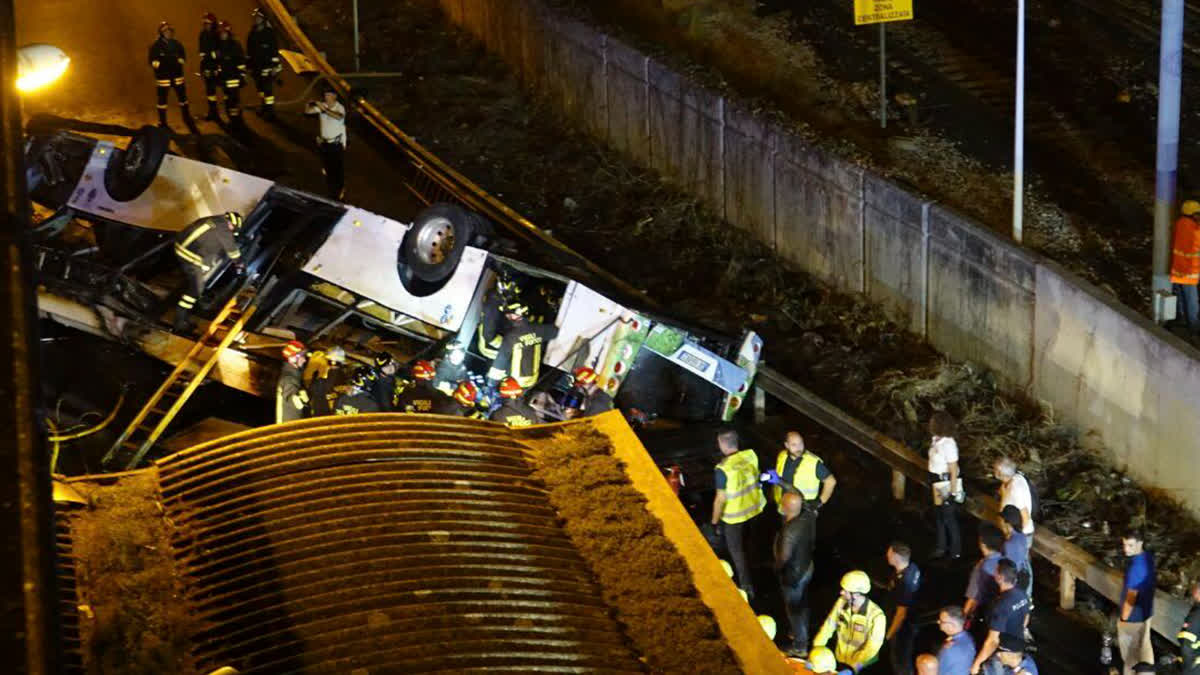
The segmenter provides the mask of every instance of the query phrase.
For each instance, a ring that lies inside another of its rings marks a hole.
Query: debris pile
[[[612,451],[607,438],[596,431],[554,430],[545,439],[528,439],[536,449],[534,475],[550,488],[550,500],[562,519],[565,531],[599,580],[606,602],[616,610],[616,617],[652,672],[690,672],[700,663],[710,673],[739,673],[736,661],[721,636],[712,612],[697,596],[687,564],[663,533],[659,521],[647,510],[645,498],[635,490]]]

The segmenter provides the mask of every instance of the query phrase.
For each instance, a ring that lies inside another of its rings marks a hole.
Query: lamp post
[[[1156,160],[1156,176],[1152,262],[1152,295],[1154,319],[1159,322],[1171,319],[1175,316],[1169,270],[1171,253],[1172,218],[1176,196],[1176,186],[1178,159],[1182,53],[1182,35],[1184,12],[1184,0],[1162,0]]]
[[[1025,69],[1025,0],[1018,0],[1017,25],[1016,90],[1015,102],[1013,186],[1012,238],[1018,243],[1022,243],[1023,233],[1023,172]]]

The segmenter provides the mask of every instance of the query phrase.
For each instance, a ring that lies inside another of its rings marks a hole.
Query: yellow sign
[[[897,21],[910,20],[914,18],[913,7],[913,0],[854,0],[855,25],[861,25]]]

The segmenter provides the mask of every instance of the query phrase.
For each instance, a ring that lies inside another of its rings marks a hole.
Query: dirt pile
[[[363,0],[359,10],[367,17],[363,69],[404,71],[408,76],[374,88],[370,96],[395,122],[459,170],[572,247],[649,293],[679,316],[732,333],[749,326],[765,337],[767,358],[774,366],[884,432],[924,453],[928,442],[926,427],[931,410],[942,406],[961,419],[963,458],[970,478],[986,481],[987,467],[1000,451],[1013,455],[1037,483],[1044,506],[1043,522],[1115,565],[1118,535],[1128,523],[1144,523],[1150,530],[1150,547],[1159,557],[1161,585],[1169,589],[1193,574],[1189,557],[1200,540],[1200,523],[1163,497],[1146,494],[1105,463],[1092,440],[1059,423],[1049,410],[1000,392],[990,373],[967,364],[950,363],[860,298],[843,295],[779,262],[774,253],[662,179],[576,132],[542,103],[527,98],[505,68],[466,36],[449,28],[432,0],[387,3]],[[328,0],[296,1],[313,40],[334,55],[347,53],[347,19],[337,19],[341,6]],[[1072,478],[1090,471],[1092,491],[1070,489]]]
[[[194,672],[189,653],[189,637],[198,627],[198,620],[189,614],[181,596],[181,583],[171,553],[167,525],[159,505],[153,476],[144,472],[110,481],[72,484],[90,501],[90,507],[69,514],[78,565],[79,601],[88,608],[80,613],[94,616],[94,621],[83,621],[85,660],[88,672],[155,675]]]
[[[659,522],[646,508],[645,498],[633,488],[619,461],[613,455],[607,438],[593,431],[559,430],[536,442],[535,477],[550,487],[550,500],[563,521],[564,529],[601,583],[605,601],[616,610],[616,617],[652,672],[692,672],[699,663],[710,673],[740,673],[733,655],[721,637],[714,617],[696,594],[686,563],[663,533]]]

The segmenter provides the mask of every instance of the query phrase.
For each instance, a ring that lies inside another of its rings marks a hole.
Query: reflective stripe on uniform
[[[156,104],[156,108],[160,110],[165,110],[168,108],[167,104],[163,103],[164,104]]]
[[[160,87],[168,87],[171,83],[171,79],[160,79],[156,81],[156,85]]]
[[[183,77],[178,77],[173,79],[173,84],[177,86],[182,85],[184,84],[185,80]]]
[[[721,519],[724,523],[735,524],[746,521],[760,513],[765,506],[766,501],[758,482],[758,469],[757,458],[753,450],[746,449],[738,452],[724,459],[717,467],[726,475],[725,506]]]
[[[189,246],[200,236],[201,236],[211,228],[211,223],[204,223],[189,235],[184,241],[179,244],[186,248]]]
[[[267,96],[264,98],[264,102],[268,105],[273,105],[275,102],[275,96],[271,95],[272,96]]]
[[[226,80],[224,85],[228,88],[236,88],[240,86],[240,81],[236,79],[231,80]]]
[[[805,500],[812,500],[818,497],[821,483],[816,476],[816,469],[822,460],[808,451],[804,451],[793,475],[792,484]],[[775,469],[782,479],[784,467],[789,456],[788,451],[784,450],[778,454]],[[774,498],[782,514],[781,498],[783,489],[779,486],[774,486],[772,490]]]

